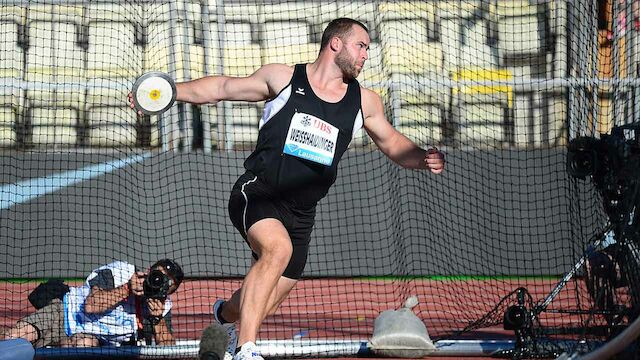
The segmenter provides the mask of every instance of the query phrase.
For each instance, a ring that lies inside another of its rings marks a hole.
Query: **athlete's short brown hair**
[[[326,28],[323,33],[321,41],[321,50],[325,48],[333,37],[338,37],[342,39],[350,33],[354,25],[360,26],[362,28],[368,33],[368,29],[364,24],[359,21],[353,19],[347,18],[338,18],[331,21]]]

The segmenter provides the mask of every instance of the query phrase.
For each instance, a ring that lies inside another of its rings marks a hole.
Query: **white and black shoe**
[[[252,342],[248,342],[243,344],[239,352],[234,356],[233,360],[264,360],[264,358],[259,354],[257,346]]]

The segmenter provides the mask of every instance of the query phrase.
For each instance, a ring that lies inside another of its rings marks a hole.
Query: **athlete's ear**
[[[332,51],[339,52],[343,44],[341,39],[338,37],[336,36],[332,38],[329,44]]]

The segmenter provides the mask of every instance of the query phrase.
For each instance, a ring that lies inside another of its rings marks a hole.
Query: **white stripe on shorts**
[[[246,214],[248,206],[248,198],[244,190],[246,185],[256,181],[257,180],[257,176],[256,175],[253,179],[248,181],[242,185],[241,192],[242,193],[245,200],[245,206],[243,212],[243,228],[245,232],[245,236],[249,237],[248,236],[247,234],[246,219]]]

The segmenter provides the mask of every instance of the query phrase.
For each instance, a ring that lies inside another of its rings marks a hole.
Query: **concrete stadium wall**
[[[566,272],[579,257],[583,243],[600,221],[592,206],[581,206],[576,213],[576,189],[564,171],[565,149],[541,150],[447,151],[447,170],[438,177],[427,172],[401,169],[377,152],[348,152],[342,162],[338,180],[327,197],[320,203],[305,276],[464,275],[554,275]],[[237,277],[245,273],[250,260],[249,250],[226,217],[229,190],[241,172],[246,152],[133,154],[63,153],[6,151],[0,155],[0,181],[0,278],[83,277],[96,266],[118,258],[145,268],[158,258],[172,257],[182,264],[189,277]]]

